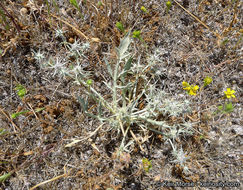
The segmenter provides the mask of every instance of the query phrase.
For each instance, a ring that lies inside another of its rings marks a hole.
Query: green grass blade
[[[0,183],[1,183],[8,179],[12,174],[11,172],[8,173],[1,176],[0,177]]]

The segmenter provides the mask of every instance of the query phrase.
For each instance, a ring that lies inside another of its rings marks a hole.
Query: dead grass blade
[[[98,38],[89,38],[83,33],[78,29],[72,25],[70,24],[66,21],[52,14],[50,14],[50,15],[58,20],[72,28],[72,29],[87,40],[91,40],[93,42],[100,42],[100,39]]]
[[[16,128],[15,130],[16,127],[19,131],[21,131],[19,127],[11,120],[13,119],[10,119],[10,118],[4,111],[0,106],[0,110],[4,115],[12,124],[14,127],[14,132],[16,132]]]
[[[96,133],[103,125],[102,123],[100,126],[87,137],[82,139],[74,139],[73,142],[72,142],[64,146],[67,147],[71,147],[75,145],[76,143],[86,140],[90,138],[95,134],[96,134]]]
[[[40,186],[53,181],[57,180],[61,178],[67,177],[69,175],[70,171],[68,172],[66,172],[66,169],[64,165],[64,174],[57,176],[53,178],[40,183],[29,189],[32,190],[33,190]]]
[[[192,17],[205,27],[207,29],[214,34],[217,38],[222,39],[222,37],[218,33],[214,31],[210,28],[203,22],[197,17],[194,15],[184,7],[178,2],[175,0],[173,1],[179,6]]]

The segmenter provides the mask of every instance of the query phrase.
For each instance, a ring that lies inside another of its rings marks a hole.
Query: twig
[[[103,125],[102,123],[96,130],[92,132],[89,136],[82,139],[81,139],[72,140],[74,141],[68,144],[64,146],[66,147],[71,147],[77,143],[88,139],[91,138],[95,133],[96,135],[96,133]]]
[[[57,176],[53,178],[40,183],[29,189],[32,190],[33,190],[40,186],[53,181],[57,180],[61,178],[67,177],[69,175],[70,171],[69,171],[67,174],[66,169],[64,165],[64,174]]]
[[[27,103],[34,115],[35,115],[36,119],[38,119],[39,121],[39,119],[31,105],[28,103]]]
[[[180,4],[180,3],[175,0],[174,0],[177,5],[179,6],[191,16],[206,28],[210,31],[213,32],[214,35],[220,39],[221,39],[221,36],[216,32],[215,32],[210,28],[203,22],[189,11]]]
[[[50,14],[51,16],[62,22],[70,27],[74,30],[76,31],[74,32],[76,32],[82,36],[87,40],[90,39],[88,37],[75,27],[67,22],[68,21],[63,20],[60,18],[52,14]]]
[[[50,14],[51,16],[62,22],[70,27],[76,32],[87,40],[90,40],[94,42],[100,42],[100,39],[98,38],[89,38],[83,33],[78,29],[72,25],[67,22],[68,21],[63,20],[60,18],[52,14]]]
[[[139,146],[141,150],[141,151],[145,152],[145,151],[141,145],[141,144],[131,129],[130,128],[130,132],[132,136]]]
[[[237,18],[237,12],[238,12],[237,8],[239,1],[240,0],[236,0],[235,4],[233,10],[234,8],[234,14],[232,20],[230,24],[223,32],[223,36],[226,36],[228,32],[232,29],[233,25]]]
[[[11,20],[14,24],[19,33],[20,33],[21,28],[20,27],[15,21],[13,17],[5,8],[0,1],[0,5],[2,9],[3,9],[6,14]]]
[[[17,125],[11,120],[13,119],[10,119],[10,118],[4,111],[0,106],[0,110],[5,116],[12,124],[15,128],[14,127],[14,132],[16,132],[16,128],[15,130],[16,127],[19,131],[21,131],[19,127],[15,126]]]

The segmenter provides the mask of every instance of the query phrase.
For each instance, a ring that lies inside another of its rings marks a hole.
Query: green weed
[[[234,110],[234,106],[233,106],[232,102],[225,102],[225,104],[223,105],[218,106],[218,109],[216,113],[226,114],[230,113]]]
[[[123,24],[121,22],[117,22],[116,25],[116,26],[120,31],[124,33],[125,31]]]
[[[2,183],[8,179],[12,174],[11,172],[8,173],[1,176],[0,177],[0,183]]]
[[[21,99],[26,95],[27,91],[25,87],[20,84],[19,83],[15,89],[17,92],[17,94]]]
[[[0,131],[0,136],[3,135],[4,135],[8,133],[5,129],[1,128]]]
[[[70,3],[77,9],[80,14],[80,15],[83,20],[84,17],[80,8],[77,1],[75,0],[70,0]]]

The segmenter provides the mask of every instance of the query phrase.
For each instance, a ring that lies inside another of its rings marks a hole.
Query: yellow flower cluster
[[[183,81],[182,84],[184,90],[186,90],[189,95],[194,95],[194,97],[197,93],[197,89],[198,91],[199,87],[198,85],[194,85],[194,86],[189,84],[188,82]],[[227,89],[225,92],[224,90],[225,97],[228,99],[237,97],[234,95],[235,91],[230,89],[231,88],[227,88]],[[204,83],[203,87],[205,87],[212,83],[212,79],[211,77],[207,77],[204,79]]]
[[[190,84],[184,81],[182,82],[183,88],[183,89],[187,91],[189,95],[194,95],[195,96],[197,92],[197,91],[199,88],[199,86],[195,85],[196,86],[190,85],[188,85]]]

